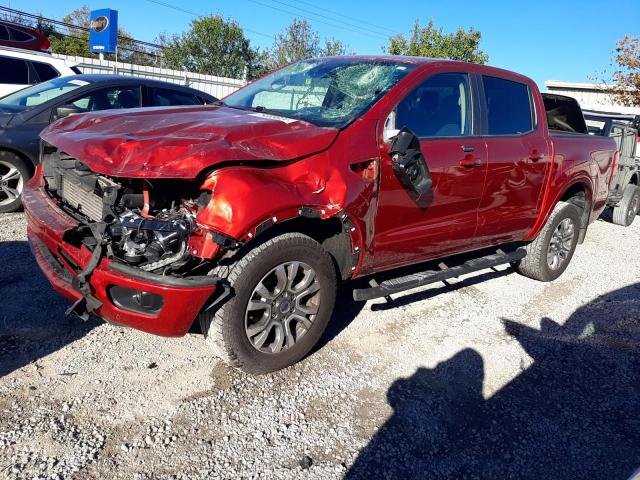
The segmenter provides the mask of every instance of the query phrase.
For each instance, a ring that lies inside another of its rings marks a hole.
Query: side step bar
[[[522,248],[518,248],[508,253],[501,252],[471,259],[459,265],[439,270],[429,270],[383,281],[378,285],[367,288],[353,290],[353,298],[357,301],[365,301],[376,298],[384,297],[418,287],[423,286],[478,271],[499,265],[514,262],[523,259],[526,255],[526,251]]]

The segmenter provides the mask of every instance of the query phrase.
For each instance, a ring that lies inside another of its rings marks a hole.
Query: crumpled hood
[[[41,135],[44,140],[86,164],[95,172],[113,176],[156,178],[194,178],[205,169],[225,161],[287,161],[310,155],[328,148],[338,134],[338,129],[318,127],[305,122],[277,116],[219,106],[151,108],[95,112],[67,117],[49,126]]]

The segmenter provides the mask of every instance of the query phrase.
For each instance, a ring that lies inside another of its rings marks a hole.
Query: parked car
[[[36,51],[50,52],[50,42],[47,36],[38,30],[14,23],[0,20],[0,46],[10,47]]]
[[[23,193],[29,236],[37,262],[55,289],[75,302],[69,311],[86,318],[92,313],[108,321],[165,336],[183,336],[197,319],[208,342],[225,361],[248,372],[261,373],[284,368],[303,358],[319,340],[333,312],[337,288],[340,282],[369,275],[371,287],[353,289],[355,301],[377,298],[493,266],[513,263],[521,274],[542,281],[553,281],[567,268],[577,244],[584,240],[588,225],[605,209],[617,149],[613,139],[586,135],[584,123],[552,119],[555,131],[549,130],[544,103],[535,83],[525,76],[491,67],[460,62],[407,57],[343,57],[304,60],[261,78],[229,96],[219,106],[128,112],[101,112],[63,119],[43,132],[42,163]]]
[[[39,133],[50,123],[67,115],[111,109],[120,109],[159,106],[184,105],[202,105],[216,102],[216,98],[204,92],[178,85],[144,78],[113,75],[90,75],[86,74],[58,78],[36,85],[0,99],[0,212],[11,212],[21,209],[21,195],[24,183],[31,177],[39,158]]]
[[[608,201],[608,206],[613,208],[613,223],[624,226],[630,226],[640,211],[640,147],[638,147],[638,128],[640,128],[640,116],[622,115],[590,111],[585,113],[585,117],[590,133],[598,135],[611,137],[615,140],[619,154],[619,159]]]
[[[48,54],[6,47],[0,47],[0,97],[4,96],[32,85],[62,76],[74,75],[82,73],[75,64],[52,56]]]

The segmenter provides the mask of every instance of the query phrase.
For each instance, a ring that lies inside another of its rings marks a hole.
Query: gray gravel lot
[[[63,317],[67,302],[55,295],[29,255],[23,214],[0,215],[0,478],[277,478],[288,479],[519,478],[554,478],[627,479],[640,463],[640,220],[627,230],[602,220],[593,225],[565,275],[548,285],[528,280],[503,267],[398,297],[392,304],[384,301],[355,304],[346,288],[322,348],[298,365],[273,375],[251,377],[229,369],[212,357],[199,334],[170,340],[94,321],[87,322]]]

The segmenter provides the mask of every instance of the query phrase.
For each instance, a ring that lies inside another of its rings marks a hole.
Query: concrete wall
[[[611,94],[607,93],[603,86],[591,83],[575,83],[550,80],[545,82],[545,86],[548,92],[571,97],[576,99],[580,104],[582,109],[594,110],[624,114],[632,114],[636,115],[640,114],[640,108],[636,107],[627,107],[618,104]]]
[[[114,74],[129,75],[165,81],[191,87],[221,98],[233,92],[245,84],[245,80],[213,76],[164,68],[143,66],[119,62],[100,60],[96,58],[91,58],[53,54],[56,57],[77,64],[83,73]]]

